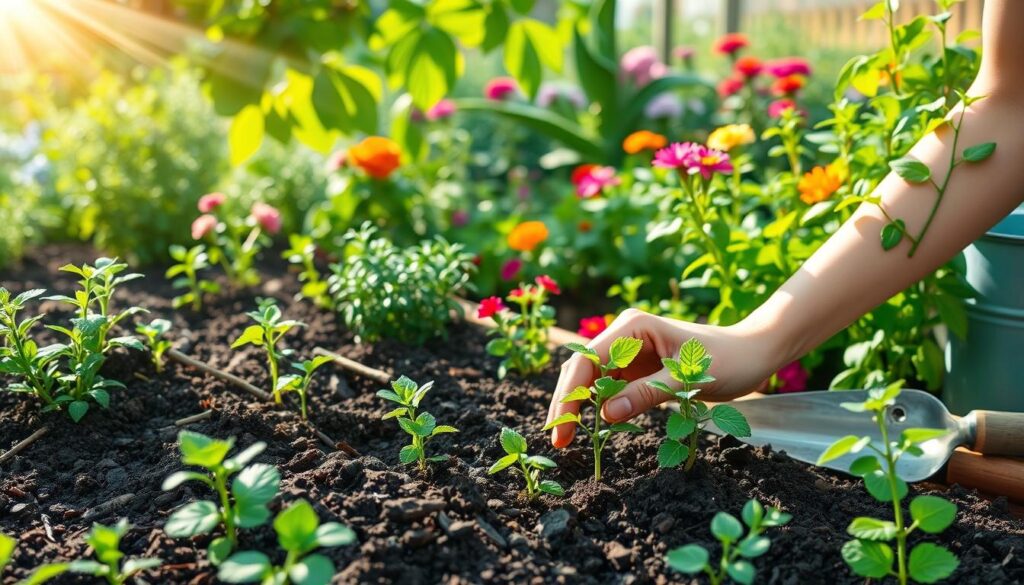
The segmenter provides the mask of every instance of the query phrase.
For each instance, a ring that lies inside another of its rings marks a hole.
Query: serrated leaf
[[[553,480],[542,480],[538,486],[540,491],[558,497],[563,497],[565,494],[564,488],[557,482]]]
[[[735,437],[749,437],[752,433],[748,422],[741,412],[732,406],[721,404],[714,407],[710,410],[710,416],[715,425],[724,432]]]
[[[674,570],[688,574],[695,574],[701,572],[708,563],[709,557],[707,550],[700,546],[695,544],[690,544],[670,550],[666,556],[665,561],[668,566]]]
[[[689,450],[687,446],[678,441],[670,439],[666,439],[658,448],[657,456],[659,467],[668,468],[677,466],[685,460],[689,454]]]
[[[680,441],[685,438],[689,437],[696,428],[696,423],[692,418],[688,418],[679,413],[672,413],[669,417],[666,426],[666,433],[669,438],[676,441]]]
[[[923,495],[914,498],[910,504],[910,510],[911,516],[921,530],[925,532],[935,534],[940,533],[950,526],[954,521],[957,511],[956,505],[940,497],[927,495]]]
[[[595,350],[589,348],[582,344],[573,342],[565,345],[566,348],[574,352],[583,356],[591,361],[596,365],[600,365],[601,361],[600,357]]]
[[[598,394],[598,399],[603,402],[608,400],[624,390],[627,385],[626,381],[605,376],[597,379],[594,384]]]
[[[629,366],[643,348],[643,340],[630,337],[621,337],[614,340],[609,349],[609,360],[608,367],[612,369],[620,369]]]
[[[591,399],[591,392],[589,388],[585,386],[577,386],[575,389],[560,400],[561,403],[566,403]]]
[[[419,460],[420,449],[413,445],[406,445],[400,450],[399,457],[401,464],[409,464]]]
[[[950,576],[959,565],[959,561],[955,555],[944,547],[931,543],[925,542],[917,545],[912,549],[909,557],[908,570],[912,579],[921,583],[934,583]]]
[[[873,541],[889,541],[895,539],[897,532],[897,528],[893,522],[867,517],[859,517],[854,519],[848,527],[847,532],[852,536],[862,539]]]
[[[887,576],[892,569],[894,557],[892,549],[889,545],[883,543],[863,540],[853,540],[845,543],[841,552],[843,559],[858,576],[873,578],[882,578]]]

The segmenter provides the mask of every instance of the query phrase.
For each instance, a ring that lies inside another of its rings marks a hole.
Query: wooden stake
[[[187,356],[175,349],[170,349],[165,353],[169,358],[185,365],[205,372],[216,378],[234,385],[263,401],[270,401],[273,399],[272,395],[258,388],[246,381],[232,374],[217,369],[204,363]]]
[[[320,347],[316,347],[313,352],[314,354],[331,358],[335,363],[356,374],[370,379],[382,384],[387,384],[391,381],[392,376],[386,372],[367,366],[355,361],[327,350]]]
[[[33,433],[25,439],[18,443],[0,456],[0,465],[11,459],[20,452],[24,450],[37,440],[46,434],[49,430],[49,426],[44,426]]]

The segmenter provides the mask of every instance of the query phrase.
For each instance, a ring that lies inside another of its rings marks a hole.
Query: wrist
[[[769,375],[802,356],[806,351],[800,342],[801,337],[791,320],[782,319],[778,311],[772,310],[767,302],[738,323],[729,327],[733,334],[746,343],[765,365]]]

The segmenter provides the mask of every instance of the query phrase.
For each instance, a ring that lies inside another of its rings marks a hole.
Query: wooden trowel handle
[[[999,455],[1024,456],[1024,413],[1016,413],[981,410],[973,411],[976,421],[976,436],[972,450],[989,455]]]
[[[947,484],[959,484],[994,496],[1004,496],[1017,503],[1024,503],[1024,461],[1003,457],[986,456],[959,447],[953,453],[948,463],[947,472]]]

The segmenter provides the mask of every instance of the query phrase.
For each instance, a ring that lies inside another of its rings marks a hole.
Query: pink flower
[[[585,163],[574,168],[571,174],[570,180],[575,185],[579,185],[583,178],[590,174],[591,171],[599,166],[591,163]]]
[[[496,101],[502,101],[518,93],[518,85],[516,81],[509,77],[498,77],[489,81],[485,87],[484,93],[487,98]]]
[[[702,145],[698,145],[694,150],[694,154],[689,160],[687,167],[687,172],[692,175],[698,173],[706,180],[710,179],[714,173],[730,173],[734,170],[729,155],[725,152],[708,148]]]
[[[696,51],[695,48],[688,46],[678,46],[673,51],[673,56],[679,60],[686,61],[694,57]]]
[[[462,209],[453,211],[451,218],[451,222],[452,226],[457,227],[462,227],[466,225],[469,221],[469,213]]]
[[[630,80],[638,87],[643,87],[653,80],[666,76],[667,68],[665,64],[661,63],[655,48],[651,46],[640,46],[629,50],[622,57],[620,61],[620,70],[625,77]]]
[[[523,267],[523,260],[516,258],[514,258],[507,261],[502,267],[500,273],[502,280],[508,281],[516,278]]]
[[[619,185],[621,181],[616,175],[616,168],[608,166],[599,166],[591,169],[578,180],[576,191],[579,198],[590,198],[601,194],[605,188]]]
[[[535,282],[552,294],[557,295],[561,293],[561,290],[558,284],[548,275],[543,275],[536,277]]]
[[[579,324],[578,334],[589,339],[593,339],[607,328],[608,324],[606,317],[602,316],[594,316],[580,319]]]
[[[202,196],[199,200],[197,206],[199,211],[205,214],[210,213],[223,204],[227,198],[222,192],[214,192]]]
[[[699,145],[691,142],[679,143],[677,142],[659,150],[655,153],[654,158],[652,163],[654,167],[677,169],[682,168],[687,168],[693,164],[692,160]]]
[[[455,113],[456,109],[455,102],[449,99],[443,99],[438,102],[426,112],[426,118],[431,121],[436,121],[449,118]]]
[[[799,361],[795,361],[780,369],[776,374],[779,384],[778,392],[782,393],[793,392],[801,392],[806,390],[809,374]]]
[[[738,93],[744,86],[745,80],[740,77],[734,76],[722,80],[717,87],[717,91],[720,97],[724,98]]]
[[[795,101],[789,98],[784,98],[773,101],[768,107],[768,115],[772,118],[778,118],[787,110],[798,107]]]
[[[714,50],[719,53],[729,55],[733,54],[750,44],[745,34],[739,33],[731,33],[723,36],[715,43]]]
[[[218,223],[217,218],[209,214],[203,214],[194,220],[191,226],[191,235],[194,240],[201,240],[215,229]]]
[[[331,154],[327,162],[327,168],[329,172],[336,172],[348,165],[348,151],[345,149],[341,149]]]
[[[799,57],[788,57],[770,61],[765,64],[765,71],[769,74],[777,78],[782,78],[794,75],[811,76],[811,68],[807,60]]]
[[[505,308],[502,299],[496,296],[492,296],[481,300],[477,314],[478,318],[484,318],[491,317]]]
[[[276,208],[265,203],[258,202],[253,205],[251,212],[251,216],[259,225],[266,232],[271,235],[277,234],[280,230],[282,226],[282,221],[280,213]]]

